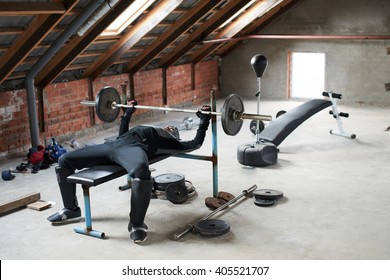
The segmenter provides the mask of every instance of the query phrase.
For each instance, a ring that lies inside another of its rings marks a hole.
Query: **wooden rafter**
[[[160,67],[166,68],[173,64],[192,48],[195,44],[201,41],[221,25],[232,16],[240,9],[247,4],[250,0],[235,1],[233,0],[228,3],[217,11],[212,15],[197,29],[186,38],[184,42],[181,42],[179,46],[176,47],[172,53],[164,57],[160,62]]]
[[[284,0],[283,2],[273,8],[267,13],[257,20],[250,25],[246,26],[241,32],[236,35],[241,37],[242,35],[251,34],[256,32],[262,28],[272,20],[281,14],[289,8],[301,0]],[[215,53],[219,56],[224,56],[228,54],[243,42],[241,41],[232,41],[230,42],[222,43],[218,48],[218,49]]]
[[[274,6],[280,5],[284,2],[279,0],[269,1],[262,0],[256,3],[245,11],[236,19],[214,37],[213,39],[230,38],[234,36],[242,30],[251,23],[256,21],[256,19],[261,17],[265,14]],[[216,49],[220,46],[216,44],[207,45],[207,43],[197,50],[191,55],[190,60],[193,63],[197,63],[206,57]]]
[[[137,58],[127,65],[130,73],[135,73],[157,56],[160,52],[166,48],[173,42],[182,34],[186,31],[203,17],[205,13],[213,8],[223,0],[214,0],[212,1],[200,1],[194,9],[181,17],[175,24],[171,25],[169,29],[156,39],[153,43],[143,50],[141,54]]]
[[[49,15],[56,14],[63,14],[67,12],[68,8],[67,9],[62,1],[58,2],[48,2],[44,3],[40,2],[13,2],[1,2],[0,9],[0,16],[18,16],[33,15],[35,16],[41,14],[45,14]]]
[[[36,83],[43,88],[51,82],[79,56],[101,33],[105,29],[110,25],[112,21],[116,19],[121,13],[131,5],[133,1],[120,1],[115,7],[115,9],[111,9],[109,13],[103,18],[99,21],[85,34],[82,37],[78,36],[73,37],[67,45],[67,47],[62,49],[42,70],[36,77]]]
[[[39,45],[40,43],[45,37],[67,13],[60,15],[59,14],[53,15],[42,15],[38,16],[30,26],[23,33],[13,45],[0,59],[0,83],[7,79],[8,76],[16,69],[35,47]],[[70,10],[77,4],[78,0],[72,0],[71,3],[73,4],[68,6],[68,10]]]
[[[176,8],[183,0],[163,0],[155,7],[150,11],[135,25],[127,32],[123,35],[121,39],[116,42],[113,47],[110,48],[104,56],[97,60],[97,62],[87,69],[84,75],[86,77],[96,78],[112,65],[118,59],[123,55],[133,46],[145,35],[152,29]]]

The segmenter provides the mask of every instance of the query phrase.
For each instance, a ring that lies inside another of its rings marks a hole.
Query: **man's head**
[[[172,134],[175,138],[180,139],[180,136],[178,128],[174,126],[168,126],[164,128],[166,129],[165,130]]]

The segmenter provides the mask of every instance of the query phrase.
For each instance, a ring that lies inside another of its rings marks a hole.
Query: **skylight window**
[[[218,28],[222,28],[224,27],[232,21],[237,17],[244,11],[249,7],[257,1],[255,0],[253,0],[248,3],[242,8],[226,21]]]
[[[122,14],[103,31],[101,35],[106,36],[114,36],[118,35],[137,18],[156,0],[135,0]]]

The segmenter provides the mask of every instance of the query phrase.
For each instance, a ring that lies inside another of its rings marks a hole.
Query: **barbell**
[[[241,129],[244,119],[271,121],[272,117],[268,115],[261,115],[245,113],[244,110],[244,105],[241,97],[235,94],[230,94],[225,100],[220,112],[208,111],[204,111],[185,109],[166,107],[161,107],[137,105],[133,106],[138,109],[144,109],[176,112],[189,113],[195,113],[199,112],[206,114],[221,116],[221,121],[224,132],[228,135],[235,136]],[[105,122],[112,122],[116,120],[120,113],[120,108],[129,108],[129,105],[121,104],[121,96],[115,88],[111,87],[105,87],[100,90],[96,97],[96,101],[91,101],[85,100],[80,102],[82,105],[93,106],[99,119]]]

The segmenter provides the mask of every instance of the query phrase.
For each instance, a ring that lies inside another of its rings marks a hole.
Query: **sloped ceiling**
[[[204,60],[225,56],[240,44],[241,40],[216,40],[232,38],[253,34],[274,18],[300,0],[156,0],[127,26],[120,34],[112,36],[102,36],[101,33],[135,0],[62,0],[6,1],[0,0],[0,92],[24,87],[24,81],[26,76],[36,63],[42,62],[42,58],[47,50],[54,47],[57,42],[92,1],[97,1],[99,6],[91,17],[82,25],[86,31],[82,34],[72,34],[69,38],[41,68],[35,77],[35,85],[43,88],[52,82],[65,81],[86,78],[94,79],[100,76],[136,72],[149,69],[164,68],[174,65],[188,63],[197,63]],[[206,43],[206,41],[215,39],[214,43]]]

